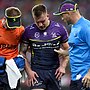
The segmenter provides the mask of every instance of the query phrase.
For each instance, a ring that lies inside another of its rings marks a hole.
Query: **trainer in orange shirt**
[[[21,11],[16,7],[10,7],[6,9],[5,12],[5,16],[4,18],[0,20],[0,90],[18,90],[18,83],[17,86],[15,88],[11,88],[8,80],[8,75],[5,70],[6,68],[5,61],[13,59],[17,60],[15,62],[15,63],[19,69],[21,67],[19,66],[23,67],[26,63],[24,59],[23,58],[23,62],[21,62],[19,63],[20,59],[22,61],[22,57],[21,59],[20,57],[18,61],[17,55],[19,54],[18,46],[20,42],[20,37],[21,39],[22,34],[24,31],[24,27],[22,26],[21,19]],[[19,64],[21,63],[21,65],[19,65]]]

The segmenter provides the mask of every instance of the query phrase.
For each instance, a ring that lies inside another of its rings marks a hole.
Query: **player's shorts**
[[[38,89],[51,90],[61,90],[61,81],[58,81],[55,76],[55,72],[56,70],[55,69],[49,70],[35,69],[34,67],[33,71],[38,72],[36,73],[40,76],[37,78],[38,82],[39,83],[35,83],[34,86],[31,86],[31,89]]]
[[[71,79],[70,90],[90,90],[90,88],[88,88],[84,87],[81,80],[72,81]]]

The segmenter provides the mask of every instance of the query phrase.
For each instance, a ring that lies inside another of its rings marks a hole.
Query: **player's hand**
[[[86,74],[82,80],[83,86],[85,86],[87,89],[89,87],[90,89],[90,69],[87,74]]]
[[[36,78],[39,77],[37,73],[36,72],[31,70],[27,80],[26,79],[27,86],[34,86],[35,83],[39,83],[38,82]]]
[[[54,49],[54,51],[58,53],[59,55],[60,56],[65,55],[63,56],[68,56],[68,51],[66,50],[64,50],[60,48],[59,50]]]
[[[65,73],[65,68],[61,66],[60,67],[56,69],[55,76],[56,74],[56,79],[60,80],[61,78]]]

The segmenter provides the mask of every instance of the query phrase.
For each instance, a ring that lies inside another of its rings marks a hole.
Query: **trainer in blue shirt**
[[[90,21],[86,19],[82,16],[81,15],[78,8],[77,3],[74,2],[69,0],[67,0],[63,2],[62,3],[60,6],[59,12],[54,13],[54,15],[60,15],[63,21],[64,21],[68,24],[73,24],[71,28],[71,31],[68,42],[70,46],[69,51],[70,60],[71,74],[71,85],[70,90],[90,90]]]

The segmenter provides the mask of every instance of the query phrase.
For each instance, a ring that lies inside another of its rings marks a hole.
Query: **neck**
[[[76,13],[75,12],[72,18],[73,25],[74,24],[78,22],[78,21],[81,17],[80,13],[79,12],[78,10]]]
[[[75,19],[75,20],[74,24],[78,22],[78,21],[81,17],[81,15],[78,15]]]
[[[50,25],[50,20],[48,20],[47,27]]]
[[[2,22],[3,27],[8,30],[14,30],[16,28],[8,28],[6,24],[6,19],[3,19]]]

